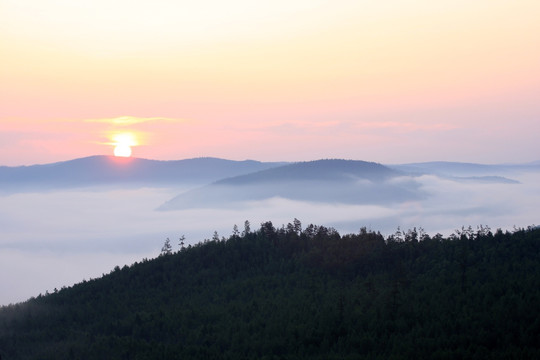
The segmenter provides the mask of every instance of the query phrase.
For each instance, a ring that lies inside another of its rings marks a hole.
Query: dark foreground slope
[[[341,236],[331,229],[315,226],[299,231],[298,223],[276,230],[269,222],[256,231],[222,241],[210,241],[181,251],[112,271],[109,275],[16,305],[0,309],[0,355],[5,359],[366,359],[540,358],[540,230],[521,230],[513,233],[465,232],[451,239],[433,238],[412,232],[385,240],[381,235],[363,230],[358,234]]]

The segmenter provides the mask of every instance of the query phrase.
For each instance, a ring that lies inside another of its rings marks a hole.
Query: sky
[[[0,0],[0,165],[17,166],[63,161],[87,156],[120,154],[159,160],[173,160],[209,156],[235,160],[290,161],[341,158],[393,164],[439,160],[484,163],[524,163],[540,160],[540,35],[540,0],[351,0],[195,1],[173,0]],[[535,216],[540,195],[538,174],[514,174],[521,184],[468,184],[426,175],[417,179],[428,198],[392,206],[379,206],[308,203],[277,198],[252,203],[243,208],[195,209],[161,212],[154,210],[183,189],[145,188],[66,189],[0,194],[0,306],[108,273],[113,267],[157,256],[165,238],[170,237],[174,245],[182,233],[191,244],[211,237],[214,230],[224,237],[231,234],[233,225],[249,220],[253,229],[270,219],[277,227],[293,220],[334,227],[342,233],[356,232],[363,225],[388,235],[397,228],[423,227],[432,235],[438,232],[448,235],[461,226],[482,224],[507,229],[539,223]]]
[[[539,161],[540,95],[540,2],[536,0],[488,0],[466,1],[396,0],[368,1],[276,0],[269,2],[251,1],[105,0],[83,1],[55,0],[0,0],[0,165],[24,165],[53,162],[94,155],[113,154],[119,136],[129,137],[133,156],[163,160],[210,156],[237,160],[288,161],[341,158],[393,163],[440,160],[488,163]]]

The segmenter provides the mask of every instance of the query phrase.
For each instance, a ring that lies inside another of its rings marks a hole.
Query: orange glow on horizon
[[[540,21],[540,0],[497,1],[412,1],[390,0],[384,2],[305,0],[258,2],[245,0],[196,2],[105,0],[78,2],[62,0],[1,0],[0,23],[0,98],[0,165],[44,163],[97,154],[114,154],[168,160],[201,156],[278,161],[315,159],[321,157],[359,158],[387,162],[451,159],[486,161],[537,160],[540,107],[536,97],[540,90]],[[417,135],[405,138],[404,133]]]

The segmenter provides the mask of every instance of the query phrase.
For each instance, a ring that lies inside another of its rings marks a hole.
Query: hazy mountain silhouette
[[[458,177],[463,176],[467,177],[480,176],[497,176],[506,175],[518,172],[535,172],[540,171],[540,161],[523,164],[496,164],[492,165],[471,163],[453,162],[438,161],[434,162],[414,163],[394,165],[389,165],[390,168],[418,175],[427,174],[432,174],[442,176]]]
[[[419,198],[423,196],[413,178],[408,178],[398,181],[391,181],[405,174],[380,164],[362,161],[344,160],[318,160],[316,161],[295,163],[253,173],[221,180],[209,185],[186,192],[177,196],[161,206],[159,210],[172,210],[199,207],[219,207],[225,205],[229,206],[233,203],[262,200],[276,197],[304,201],[356,204],[376,204],[400,202]]]
[[[331,202],[354,204],[386,204],[422,198],[423,194],[413,176],[430,174],[456,181],[514,184],[518,181],[501,176],[526,171],[540,171],[540,165],[536,162],[526,164],[490,165],[449,162],[429,162],[386,166],[371,162],[351,160],[321,160],[295,163],[277,162],[261,162],[252,160],[236,161],[209,157],[169,161],[163,161],[134,158],[122,158],[110,156],[93,156],[84,158],[42,165],[12,167],[0,166],[0,192],[7,193],[54,190],[98,186],[125,187],[200,187],[180,195],[163,205],[160,209],[181,209],[193,207],[229,206],[232,202],[253,201],[277,197],[306,201]],[[400,181],[391,181],[399,176]]]
[[[251,174],[249,174],[219,181],[218,184],[229,184],[233,185],[254,183],[258,182],[291,181],[299,181],[303,182],[307,180],[334,181],[347,182],[353,180],[364,179],[372,181],[380,181],[402,174],[378,163],[355,160],[327,159],[305,162],[300,162],[281,166]]]
[[[500,176],[471,176],[469,177],[450,177],[452,180],[460,182],[469,182],[489,184],[520,184],[520,181]]]
[[[285,163],[260,162],[251,160],[237,161],[206,157],[173,161],[162,161],[134,158],[124,158],[109,156],[92,156],[73,160],[42,165],[38,165],[14,167],[0,166],[0,191],[7,192],[46,190],[102,185],[150,186],[173,185],[200,185],[212,182],[225,177],[229,177],[266,169],[281,165]]]

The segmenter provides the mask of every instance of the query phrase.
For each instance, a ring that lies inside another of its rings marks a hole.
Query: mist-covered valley
[[[1,295],[0,304],[12,303],[107,273],[114,267],[157,256],[166,238],[170,238],[174,250],[178,249],[178,238],[184,234],[188,245],[211,238],[216,231],[221,237],[231,235],[235,224],[242,230],[246,219],[255,227],[265,221],[272,221],[277,228],[297,218],[306,226],[311,223],[333,227],[341,233],[357,233],[362,226],[379,232],[386,236],[400,229],[421,227],[430,234],[448,235],[461,226],[487,225],[493,228],[511,229],[539,223],[537,205],[540,199],[540,173],[538,164],[512,165],[487,165],[444,163],[429,163],[386,166],[362,161],[324,160],[312,162],[288,163],[237,162],[218,159],[192,159],[181,162],[160,162],[158,171],[153,161],[136,159],[130,164],[121,164],[127,171],[113,176],[109,173],[114,158],[95,157],[61,163],[62,171],[53,171],[55,164],[37,167],[0,167],[0,285],[4,290]]]

